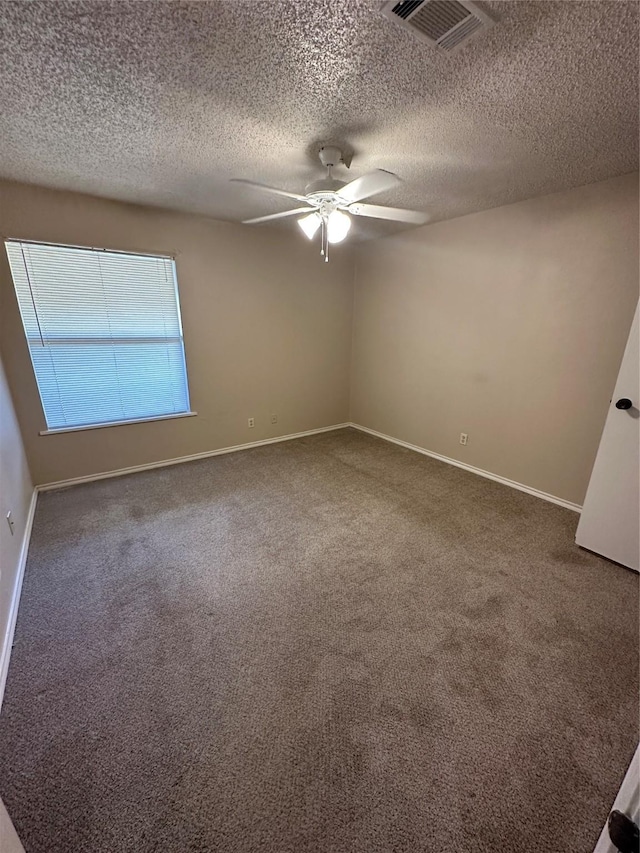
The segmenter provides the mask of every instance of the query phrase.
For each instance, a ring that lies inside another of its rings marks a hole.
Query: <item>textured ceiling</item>
[[[298,192],[321,174],[315,152],[320,142],[338,143],[354,153],[351,170],[339,176],[348,179],[376,167],[396,171],[406,182],[400,188],[376,198],[376,202],[427,210],[436,221],[636,170],[638,159],[638,4],[634,2],[491,2],[479,4],[497,19],[497,26],[452,56],[438,52],[381,15],[375,0],[262,0],[258,2],[119,2],[28,2],[0,2],[0,175],[11,179],[234,219],[285,209],[288,204],[228,183],[231,177],[254,179]],[[395,228],[374,222],[366,235]]]

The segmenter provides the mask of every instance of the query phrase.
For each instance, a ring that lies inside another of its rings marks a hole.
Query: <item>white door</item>
[[[640,349],[638,308],[635,315],[614,391],[576,534],[576,544],[640,572]]]
[[[640,745],[635,753],[612,808],[621,812],[640,826]],[[594,853],[617,853],[617,849],[611,842],[607,824],[606,822],[595,848]]]
[[[6,810],[0,799],[0,850],[3,853],[25,853],[24,849],[17,835]]]

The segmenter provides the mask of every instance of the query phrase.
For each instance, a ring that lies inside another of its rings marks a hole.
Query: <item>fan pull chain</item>
[[[323,234],[324,246],[324,256],[325,262],[329,262],[329,250],[328,227],[328,218],[325,216],[323,216],[323,220],[324,230]]]

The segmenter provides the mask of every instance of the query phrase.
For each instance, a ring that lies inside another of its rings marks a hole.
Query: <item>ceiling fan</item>
[[[333,146],[323,146],[319,151],[320,161],[327,170],[327,177],[312,183],[305,188],[305,195],[298,194],[242,179],[231,179],[262,192],[293,199],[307,206],[246,220],[242,224],[256,224],[299,215],[298,224],[308,238],[312,239],[320,228],[321,234],[321,254],[327,263],[329,259],[329,244],[338,243],[345,239],[351,226],[350,215],[389,220],[415,225],[425,224],[429,217],[424,212],[360,203],[365,199],[394,187],[402,182],[398,176],[386,170],[377,169],[347,183],[333,178],[332,169],[344,160],[341,149]]]

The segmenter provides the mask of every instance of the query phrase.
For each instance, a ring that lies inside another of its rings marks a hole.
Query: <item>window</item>
[[[78,428],[190,414],[189,399],[174,259],[165,257],[10,240],[5,243],[48,430]]]

